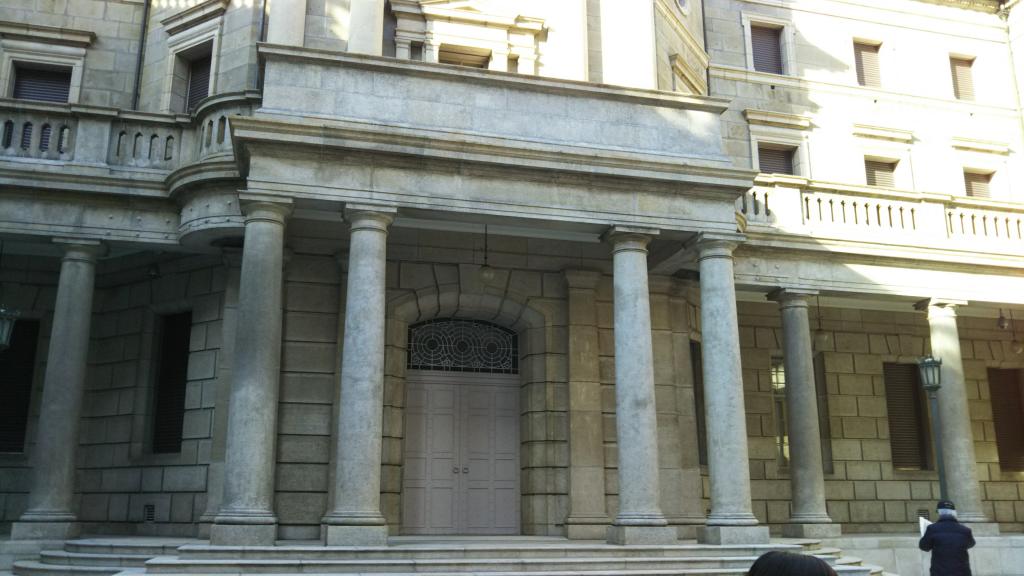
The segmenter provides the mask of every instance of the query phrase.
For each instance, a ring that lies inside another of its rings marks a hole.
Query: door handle
[[[464,467],[462,470],[462,472],[467,475],[469,470],[468,467]]]
[[[453,467],[452,469],[452,473],[454,474],[458,474],[459,472],[459,468],[457,467]]]

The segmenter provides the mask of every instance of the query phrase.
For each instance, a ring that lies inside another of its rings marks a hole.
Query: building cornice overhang
[[[6,38],[83,48],[89,47],[96,39],[96,34],[92,31],[40,25],[22,22],[0,21],[0,38]]]
[[[752,185],[756,173],[748,170],[688,163],[686,158],[664,156],[468,134],[354,121],[272,113],[264,110],[251,117],[235,117],[231,119],[232,138],[241,162],[246,164],[252,148],[266,143],[264,150],[281,150],[290,153],[305,146],[312,154],[322,154],[328,150],[353,151],[400,156],[416,156],[441,160],[476,163],[534,172],[539,170],[598,177],[634,179],[692,185],[695,194],[731,201]]]
[[[720,115],[727,110],[730,100],[723,98],[692,96],[655,90],[622,87],[579,81],[532,76],[455,66],[450,66],[384,57],[355,54],[324,50],[260,43],[258,49],[260,56],[268,61],[283,60],[376,70],[415,76],[442,78],[487,85],[514,88],[522,88],[534,91],[628,102],[638,104],[710,112]]]
[[[931,4],[935,4],[992,13],[997,13],[1005,2],[1001,0],[917,0],[917,1]]]
[[[79,192],[97,196],[128,196],[140,198],[167,198],[164,182],[166,171],[159,171],[139,169],[123,169],[113,170],[109,168],[62,162],[43,162],[36,160],[25,162],[0,160],[0,187]]]

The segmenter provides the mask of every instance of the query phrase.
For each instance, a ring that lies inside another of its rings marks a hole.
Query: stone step
[[[61,551],[44,551],[40,553],[40,561],[45,564],[85,566],[116,567],[143,567],[146,561],[155,556],[152,555],[118,554],[81,553]]]
[[[48,564],[35,561],[19,561],[13,564],[12,572],[16,576],[110,576],[116,574],[143,574],[144,568],[134,568],[132,572],[123,567],[84,566]]]
[[[63,549],[68,552],[90,554],[115,554],[146,555],[151,557],[163,555],[172,555],[179,546],[199,543],[204,541],[194,539],[147,537],[132,537],[128,538],[86,538],[66,541]]]

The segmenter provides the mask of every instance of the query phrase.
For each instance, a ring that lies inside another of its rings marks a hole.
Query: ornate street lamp
[[[0,284],[0,352],[9,348],[15,322],[17,317],[17,313],[6,309],[3,303],[2,281]],[[0,270],[2,270],[3,247],[3,243],[0,241]]]
[[[937,392],[941,387],[941,360],[930,356],[921,358],[918,362],[922,386],[928,395],[932,419],[932,429],[936,466],[938,473],[940,489],[940,500],[947,500],[947,494],[941,433],[941,417],[939,411]]]

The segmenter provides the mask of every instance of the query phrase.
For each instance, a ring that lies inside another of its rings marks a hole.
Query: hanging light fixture
[[[1011,348],[1015,355],[1019,355],[1024,354],[1024,345],[1018,338],[1016,334],[1015,325],[1013,320],[1012,309],[1008,309],[1010,314],[1009,323],[1012,331],[1012,335]]]
[[[1003,313],[1002,309],[1000,307],[999,312],[999,316],[997,321],[997,325],[1000,329],[1005,330],[1009,327],[1010,323],[1006,316]]]
[[[9,346],[13,332],[14,325],[18,315],[16,312],[8,310],[4,304],[3,295],[3,285],[0,281],[0,351],[6,350]],[[0,240],[0,270],[2,270],[3,256],[3,242]]]
[[[479,274],[482,281],[486,283],[492,282],[495,278],[497,273],[495,269],[489,266],[488,261],[488,227],[485,223],[484,230],[484,263],[479,270]]]
[[[820,296],[816,295],[815,298],[816,302],[817,320],[817,327],[813,335],[813,348],[817,351],[826,351],[831,349],[830,342],[830,333],[822,329],[822,318],[820,302]]]

